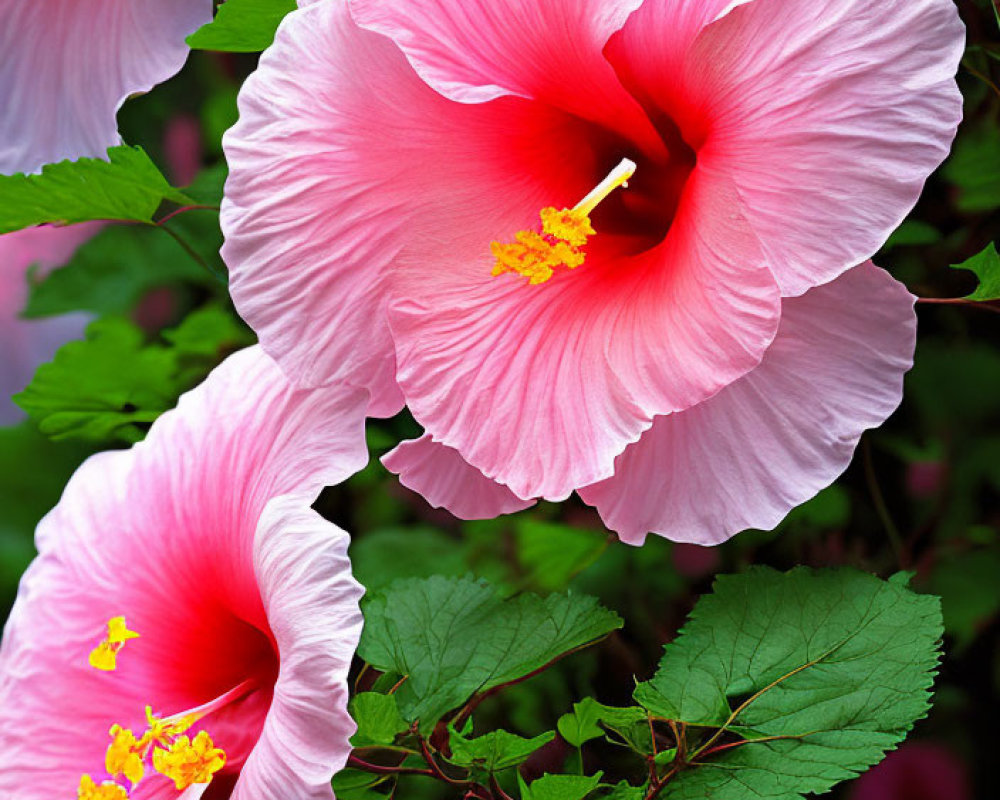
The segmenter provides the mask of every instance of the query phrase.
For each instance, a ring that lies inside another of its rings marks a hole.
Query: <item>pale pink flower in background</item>
[[[255,347],[232,356],[153,425],[146,440],[130,450],[94,455],[72,477],[58,506],[38,525],[38,557],[24,577],[0,648],[0,795],[10,800],[48,800],[74,797],[85,774],[96,787],[111,780],[118,764],[136,784],[128,795],[134,800],[190,798],[332,798],[331,776],[345,764],[354,727],[347,710],[347,674],[363,624],[358,604],[362,591],[351,575],[346,535],[309,508],[322,486],[342,481],[366,463],[363,429],[367,394],[344,387],[319,392],[293,389],[271,360]],[[141,739],[148,725],[146,706],[161,722],[162,745],[131,759],[128,735],[106,759],[113,724]],[[200,743],[209,760],[192,785],[169,767],[169,746],[186,752]],[[91,667],[90,655],[106,636],[114,671]],[[109,787],[107,796],[125,796]]]
[[[308,3],[288,16],[240,95],[240,120],[223,142],[231,169],[222,214],[234,301],[267,350],[296,382],[313,386],[346,379],[373,391],[373,415],[395,413],[405,402],[427,434],[386,457],[405,484],[464,517],[491,516],[578,491],[627,542],[640,543],[649,530],[679,540],[711,544],[750,526],[769,527],[843,471],[863,430],[881,423],[897,405],[914,343],[913,297],[867,261],[913,206],[929,173],[945,158],[962,112],[954,76],[965,40],[953,0],[589,0],[350,0]],[[547,208],[566,209],[572,230],[539,220]],[[604,202],[577,206],[597,186]]]
[[[61,345],[74,338],[81,338],[89,316],[84,314],[70,314],[48,319],[22,319],[21,315],[28,298],[30,267],[36,267],[35,277],[40,279],[49,271],[66,263],[81,244],[94,235],[101,226],[97,222],[68,227],[41,226],[0,236],[0,425],[9,425],[22,418],[23,414],[10,399],[29,383],[37,366],[49,360]]]
[[[115,114],[129,95],[146,91],[174,75],[183,66],[189,51],[184,38],[212,19],[213,0],[127,0],[0,0],[0,98],[0,173],[35,172],[45,164],[66,159],[103,156],[108,148],[120,143]]]

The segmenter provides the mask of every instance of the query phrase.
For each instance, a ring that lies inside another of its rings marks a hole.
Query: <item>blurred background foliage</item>
[[[747,532],[714,549],[674,545],[652,536],[643,549],[626,547],[605,531],[596,513],[575,499],[487,522],[461,523],[404,488],[378,462],[379,455],[420,431],[407,415],[369,423],[370,465],[345,485],[325,491],[316,508],[354,535],[352,553],[358,578],[371,589],[400,577],[476,573],[510,593],[570,589],[595,595],[626,620],[624,631],[482,704],[477,717],[527,736],[550,729],[575,700],[590,695],[609,705],[628,703],[635,683],[652,675],[663,648],[715,575],[755,563],[786,569],[796,565],[853,565],[886,576],[901,568],[915,571],[917,589],[942,595],[948,636],[934,710],[902,749],[860,780],[840,787],[833,796],[858,800],[961,800],[1000,797],[1000,779],[994,765],[1000,692],[1000,315],[984,307],[919,304],[920,333],[915,367],[908,377],[904,405],[882,429],[866,435],[852,465],[837,483],[794,512],[773,532]],[[33,290],[28,311],[40,315],[85,309],[119,337],[106,358],[123,374],[151,376],[160,393],[146,410],[129,401],[98,421],[89,418],[56,441],[38,431],[39,416],[0,431],[0,611],[6,617],[20,577],[33,555],[32,534],[37,520],[54,504],[74,467],[95,450],[124,446],[140,437],[152,419],[229,352],[253,341],[227,302],[216,213],[189,211],[169,222],[178,237],[142,227],[109,226],[68,265]],[[959,79],[966,100],[965,119],[950,159],[930,180],[918,206],[875,259],[921,297],[963,297],[976,287],[973,273],[950,269],[1000,238],[1000,29],[989,0],[959,0],[970,41]],[[125,141],[143,146],[177,186],[192,184],[200,202],[217,204],[225,173],[220,142],[224,130],[235,121],[237,87],[255,64],[254,57],[194,53],[181,76],[126,105],[120,117]],[[559,738],[534,757],[524,772],[530,778],[561,767],[570,750]],[[625,754],[607,743],[592,756],[607,771]],[[441,790],[417,781],[409,789],[430,800]]]

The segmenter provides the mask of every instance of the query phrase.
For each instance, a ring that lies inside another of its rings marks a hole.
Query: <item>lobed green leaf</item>
[[[0,234],[45,223],[71,224],[95,220],[114,220],[150,223],[161,204],[168,201],[183,205],[190,203],[190,198],[170,185],[141,147],[118,146],[108,150],[108,159],[86,158],[46,165],[39,174],[0,175]]]
[[[596,790],[599,785],[603,773],[599,772],[592,776],[588,776],[553,774],[545,774],[528,785],[518,775],[521,800],[582,800]]]
[[[984,250],[962,263],[950,266],[955,269],[960,269],[972,271],[979,278],[979,285],[975,292],[968,295],[965,299],[976,301],[987,301],[1000,300],[1000,257],[995,244],[991,242]]]
[[[493,773],[519,765],[555,738],[555,733],[550,731],[529,739],[501,729],[476,738],[468,738],[449,726],[449,742],[451,753],[447,760],[456,766]]]
[[[357,730],[350,742],[356,747],[391,745],[398,734],[403,733],[408,729],[408,725],[399,712],[394,695],[371,692],[364,692],[352,698],[349,705],[351,714],[357,725]]]
[[[635,690],[635,699],[659,717],[691,725],[694,752],[683,770],[668,784],[664,797],[676,800],[741,800],[748,796],[794,800],[806,793],[821,793],[877,763],[927,711],[943,628],[938,598],[912,593],[903,575],[887,582],[851,569],[816,571],[800,568],[785,574],[757,567],[744,574],[719,578],[712,594],[701,599],[679,637],[667,646],[657,675]]]
[[[276,30],[282,19],[297,7],[295,0],[228,0],[218,7],[216,18],[186,38],[188,45],[194,49],[233,52],[259,52],[267,48],[273,41]]]
[[[94,442],[120,440],[131,444],[142,439],[149,424],[175,404],[179,395],[199,382],[227,353],[251,343],[253,336],[225,310],[216,306],[207,306],[188,315],[177,329],[163,333],[170,346],[147,342],[145,333],[126,319],[111,317],[94,322],[88,327],[85,340],[66,343],[52,361],[39,367],[30,385],[13,400],[32,417],[41,432],[55,440],[72,439]]]
[[[421,730],[428,732],[445,713],[462,705],[472,696],[525,677],[565,655],[596,641],[622,625],[620,618],[590,597],[570,594],[541,597],[527,593],[503,601],[487,583],[472,579],[435,576],[427,579],[406,579],[371,594],[364,603],[366,624],[359,649],[360,657],[378,669],[407,677],[396,693],[401,713],[409,722],[419,720]]]

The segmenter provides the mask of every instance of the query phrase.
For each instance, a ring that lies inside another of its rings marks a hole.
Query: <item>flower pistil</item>
[[[636,164],[628,159],[624,159],[612,172],[572,209],[547,207],[540,212],[542,232],[527,230],[518,232],[511,243],[491,242],[491,251],[496,259],[492,274],[496,276],[510,272],[514,272],[528,278],[530,286],[547,282],[559,266],[574,269],[584,263],[585,255],[581,249],[595,232],[589,216],[597,206],[618,187],[627,187],[627,183],[636,170]]]

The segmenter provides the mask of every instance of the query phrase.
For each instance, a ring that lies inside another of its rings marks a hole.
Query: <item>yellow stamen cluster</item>
[[[106,781],[98,785],[86,774],[81,777],[77,800],[129,800],[130,791],[144,779],[148,766],[174,782],[177,789],[182,791],[194,784],[209,783],[215,774],[226,765],[226,753],[216,746],[207,732],[199,731],[192,740],[185,733],[199,720],[228,703],[254,690],[256,682],[248,680],[214,700],[183,713],[164,718],[156,717],[150,705],[145,708],[147,730],[138,738],[133,731],[118,724],[112,725],[109,731],[111,742],[105,753],[105,770],[116,781]],[[107,623],[107,638],[90,654],[89,663],[100,670],[115,670],[117,654],[126,641],[139,635],[127,628],[124,617],[115,617]],[[129,782],[127,790],[123,780]]]
[[[496,259],[492,273],[494,277],[511,272],[527,277],[530,285],[541,284],[551,279],[558,267],[574,269],[584,264],[585,256],[581,249],[596,232],[592,226],[589,214],[616,188],[627,186],[628,179],[635,173],[636,164],[625,158],[603,181],[572,209],[547,207],[540,212],[541,232],[529,230],[517,232],[514,242],[504,243],[495,241],[491,243],[491,252]]]
[[[90,666],[103,671],[114,671],[117,667],[117,655],[124,646],[125,642],[139,637],[139,634],[128,629],[124,616],[113,617],[108,621],[106,638],[90,653],[89,660]]]
[[[137,741],[133,732],[116,724],[111,727],[109,734],[112,738],[112,742],[106,753],[105,764],[107,772],[114,776],[122,775],[132,783],[137,783],[144,777],[144,755],[147,748],[145,737]]]
[[[143,779],[150,757],[154,769],[174,781],[178,789],[182,790],[195,783],[206,783],[227,763],[224,751],[216,747],[207,732],[201,730],[192,740],[184,734],[198,719],[197,714],[160,719],[153,714],[151,708],[146,706],[148,728],[140,738],[130,730],[116,724],[110,728],[111,743],[106,751],[105,762],[106,771],[115,778],[126,778],[133,787]],[[128,800],[128,793],[119,783],[106,782],[96,787],[88,775],[81,777],[80,800]]]
[[[193,741],[186,736],[179,736],[168,750],[156,749],[153,755],[154,768],[160,773],[173,780],[177,789],[182,791],[195,783],[209,783],[212,778],[226,763],[225,752],[215,747],[211,738],[205,731],[201,731],[195,737]]]
[[[92,780],[89,775],[83,775],[78,790],[78,800],[128,800],[128,796],[124,788],[117,784],[112,782],[104,782],[99,785]]]

